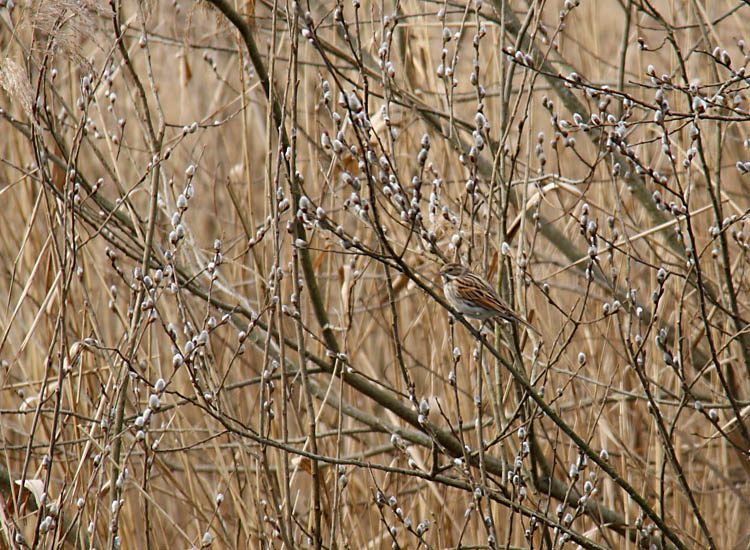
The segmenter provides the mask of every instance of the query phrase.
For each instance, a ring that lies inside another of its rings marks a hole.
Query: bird
[[[533,331],[539,333],[532,325],[523,319],[508,306],[485,279],[458,263],[448,263],[439,271],[443,282],[443,290],[445,298],[455,310],[467,317],[484,321],[491,318],[499,318],[505,321],[522,325]]]

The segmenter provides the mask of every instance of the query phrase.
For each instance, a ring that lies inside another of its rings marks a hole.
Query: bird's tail
[[[541,334],[537,329],[514,312],[510,311],[506,316],[499,317],[505,320],[511,322],[516,322],[524,326],[540,336]]]

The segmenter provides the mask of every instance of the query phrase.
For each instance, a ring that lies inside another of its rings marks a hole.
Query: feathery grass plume
[[[110,19],[114,16],[112,10],[97,2],[90,0],[73,1],[69,0],[42,0],[36,4],[31,20],[31,24],[35,30],[46,36],[48,42],[40,43],[38,47],[50,47],[53,54],[61,54],[78,65],[84,67],[88,67],[90,63],[87,59],[87,54],[83,48],[83,44],[92,45],[101,51],[103,42],[91,39],[92,35],[108,23],[105,19]]]
[[[31,121],[33,118],[32,108],[33,102],[33,93],[29,78],[25,68],[9,58],[6,58],[0,67],[0,84],[5,90],[13,101],[18,102],[26,115]]]

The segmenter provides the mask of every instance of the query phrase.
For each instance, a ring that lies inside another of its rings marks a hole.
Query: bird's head
[[[463,275],[467,271],[465,267],[460,264],[456,263],[449,263],[444,266],[440,271],[440,275],[444,282],[450,281]]]

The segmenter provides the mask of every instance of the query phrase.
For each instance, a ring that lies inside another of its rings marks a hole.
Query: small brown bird
[[[484,321],[491,318],[499,318],[509,322],[519,323],[533,331],[539,333],[533,326],[524,320],[505,303],[486,280],[457,263],[448,263],[441,269],[440,274],[443,281],[443,289],[445,297],[452,307],[467,317]]]

